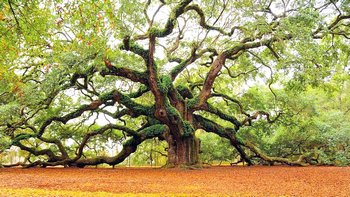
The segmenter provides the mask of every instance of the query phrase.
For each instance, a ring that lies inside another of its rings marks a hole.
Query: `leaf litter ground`
[[[118,168],[114,169],[104,168],[92,168],[82,169],[70,168],[0,169],[0,196],[113,196],[230,196],[350,196],[350,167],[299,167],[277,166],[272,167],[264,166],[256,166],[254,167],[214,167],[197,170],[171,169],[137,168]]]

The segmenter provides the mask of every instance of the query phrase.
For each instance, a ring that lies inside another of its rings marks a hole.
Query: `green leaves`
[[[206,163],[212,164],[213,163],[230,162],[236,159],[237,155],[236,151],[234,149],[230,144],[228,140],[222,138],[214,134],[210,133],[203,133],[199,132],[198,136],[201,141],[201,152],[200,156],[202,161]]]
[[[8,149],[11,144],[11,140],[10,137],[7,136],[0,133],[0,155],[4,150]]]

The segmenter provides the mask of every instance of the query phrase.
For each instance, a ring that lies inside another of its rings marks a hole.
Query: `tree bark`
[[[192,135],[188,137],[185,137],[175,138],[171,135],[170,135],[166,137],[166,140],[168,144],[168,148],[167,150],[168,154],[167,167],[191,167],[200,166],[199,152],[200,148],[200,144],[199,139]]]

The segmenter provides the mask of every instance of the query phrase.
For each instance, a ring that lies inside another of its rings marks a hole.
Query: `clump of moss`
[[[127,44],[130,46],[125,46],[125,44],[122,44],[118,47],[122,50],[126,50],[131,51],[136,54],[140,56],[144,59],[147,59],[149,55],[149,50],[147,50],[143,48],[135,42],[131,41],[129,41],[131,42]]]
[[[185,137],[189,137],[194,133],[194,129],[190,123],[191,122],[189,122],[185,120],[183,122],[183,127],[184,131],[182,136]]]
[[[192,99],[193,97],[193,95],[188,86],[182,85],[180,85],[176,87],[176,89],[182,97],[183,99],[187,98]]]
[[[157,125],[153,125],[142,130],[141,133],[145,135],[147,137],[151,137],[159,135],[163,133],[166,129],[166,125],[160,124],[155,124]]]
[[[103,93],[105,94],[101,94],[99,97],[99,100],[104,101],[104,102],[110,100],[114,99],[113,98],[113,94],[109,93]]]
[[[137,103],[130,98],[130,97],[123,94],[119,92],[116,92],[117,96],[118,95],[121,102],[124,105],[128,108],[134,111],[135,113],[144,115],[153,116],[154,112],[154,107],[149,106],[145,106]]]
[[[123,144],[123,146],[137,146],[138,144],[136,139],[134,138],[136,137],[131,137],[127,139]]]
[[[171,76],[166,75],[162,75],[164,76],[161,76],[159,81],[158,82],[158,86],[160,91],[165,94],[172,88],[172,81],[170,77]]]
[[[180,121],[181,117],[181,116],[177,109],[171,105],[168,99],[166,101],[166,109],[168,116],[169,117],[170,117],[172,121],[177,121],[172,123],[174,123],[174,124],[178,122],[179,119]]]
[[[19,141],[28,139],[32,137],[36,137],[36,135],[34,134],[22,133],[18,135],[14,138],[13,143],[14,144],[18,143]]]
[[[163,33],[164,32],[156,27],[151,27],[148,31],[148,35],[156,37],[161,37]]]
[[[147,116],[147,121],[149,125],[161,124],[159,123],[162,123],[158,120],[154,118],[148,117]]]
[[[187,103],[187,108],[190,109],[197,105],[199,102],[199,98],[198,97],[194,97],[196,98],[189,99]]]
[[[141,85],[138,91],[130,93],[128,96],[131,98],[135,98],[140,96],[145,92],[149,90],[149,88],[145,85]]]

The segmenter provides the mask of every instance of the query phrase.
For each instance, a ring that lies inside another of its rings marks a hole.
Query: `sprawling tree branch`
[[[107,68],[107,70],[102,70],[100,73],[102,76],[111,75],[124,77],[131,80],[131,81],[138,82],[142,83],[147,85],[147,75],[145,72],[141,72],[127,68],[118,66],[113,66],[113,65],[110,61],[106,60],[104,61]]]
[[[243,159],[249,163],[251,163],[250,159],[248,158],[241,147],[241,146],[246,147],[250,150],[256,154],[256,156],[266,161],[271,162],[275,162],[282,163],[290,165],[292,165],[303,166],[308,165],[302,161],[303,157],[301,156],[298,161],[293,161],[285,158],[275,157],[269,157],[258,148],[250,142],[248,141],[244,141],[241,139],[236,137],[236,133],[231,131],[233,130],[231,129],[222,127],[222,126],[214,122],[199,115],[194,115],[196,122],[197,128],[200,128],[205,130],[208,132],[212,132],[220,136],[230,140],[231,144],[235,147],[240,154]]]
[[[164,28],[162,29],[160,29],[153,27],[149,30],[149,34],[152,36],[159,37],[164,37],[172,33],[172,32],[174,28],[177,23],[176,19],[182,14],[185,12],[185,8],[188,4],[192,2],[192,0],[183,0],[179,2],[175,8],[171,10],[171,13],[168,19]]]
[[[219,32],[224,35],[231,36],[232,36],[235,30],[240,29],[242,28],[238,26],[233,26],[229,32],[226,32],[223,28],[212,26],[206,23],[206,20],[205,15],[203,11],[198,5],[194,4],[195,5],[190,5],[186,7],[185,11],[189,11],[192,10],[196,12],[199,15],[200,19],[199,23],[202,28],[209,30],[214,30]]]
[[[89,133],[85,136],[82,142],[79,147],[78,153],[74,159],[70,159],[58,157],[54,155],[50,149],[41,150],[37,150],[23,146],[19,142],[18,144],[22,149],[27,151],[33,154],[42,155],[48,155],[50,159],[47,161],[37,161],[33,163],[29,164],[20,163],[23,167],[44,166],[68,165],[71,166],[83,167],[87,165],[96,165],[106,163],[110,165],[114,165],[119,163],[123,161],[132,153],[136,151],[138,145],[147,139],[153,138],[161,135],[165,132],[168,132],[168,127],[164,125],[157,124],[143,129],[137,133],[125,127],[116,125],[109,124],[96,130]],[[123,149],[117,155],[112,157],[106,156],[100,156],[93,158],[81,159],[84,147],[88,141],[91,137],[102,133],[110,129],[121,129],[130,133],[133,137],[129,138],[123,145]]]

